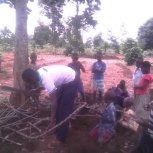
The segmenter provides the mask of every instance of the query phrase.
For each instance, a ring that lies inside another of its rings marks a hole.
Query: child
[[[130,117],[133,117],[135,114],[133,110],[132,111],[133,104],[134,106],[134,101],[135,101],[133,97],[128,97],[124,99],[123,105],[123,109],[121,109],[122,113],[121,114],[120,113],[121,117],[119,122],[122,122],[124,125],[124,121],[126,124],[130,123]]]
[[[149,91],[149,87],[152,81],[152,77],[150,73],[150,69],[151,65],[149,61],[144,61],[142,64],[141,70],[142,70],[143,75],[141,79],[139,80],[138,85],[135,86],[136,97],[135,104],[135,111],[136,115],[137,115],[142,118],[144,119],[148,119],[149,116],[148,112],[143,109],[143,106],[149,103],[150,99]]]
[[[37,71],[39,68],[37,64],[36,65],[37,58],[37,54],[33,52],[32,54],[31,52],[30,59],[31,61],[28,67],[29,68],[35,70],[33,71]],[[31,97],[34,102],[38,108],[39,102],[39,100],[40,92],[36,92],[36,93],[32,95],[33,96],[27,96],[27,98]],[[25,84],[25,86],[26,90],[30,91],[30,90],[38,88],[38,85]]]
[[[105,93],[104,98],[104,100],[106,104],[106,107],[104,111],[101,116],[101,119],[98,125],[93,129],[91,131],[89,134],[93,137],[97,139],[96,140],[100,143],[103,143],[108,141],[111,137],[115,135],[116,131],[115,129],[116,127],[116,109],[114,103],[114,99],[115,95],[114,90],[110,89]]]
[[[93,97],[95,101],[96,97],[96,93],[98,90],[99,94],[99,100],[101,100],[103,96],[104,88],[104,73],[106,69],[106,65],[102,60],[102,53],[98,52],[96,56],[97,60],[97,62],[95,62],[92,66],[93,80],[92,79],[93,85]]]
[[[31,52],[30,59],[31,61],[28,68],[30,68],[36,71],[37,70],[39,69],[38,65],[36,64],[37,58],[37,54],[33,52],[32,54]]]
[[[125,80],[121,80],[120,82],[115,89],[116,99],[116,104],[117,104],[122,107],[123,107],[123,102],[126,97],[129,97],[129,94],[126,87]]]
[[[78,91],[81,95],[83,102],[85,100],[84,91],[83,83],[80,77],[80,70],[85,73],[85,69],[83,65],[78,61],[79,57],[77,53],[73,53],[72,56],[72,63],[69,63],[68,66],[75,70],[76,74],[76,78],[78,83]]]
[[[132,97],[126,97],[124,100],[123,105],[124,111],[129,111],[130,108],[131,110],[131,108],[134,104],[134,98]]]

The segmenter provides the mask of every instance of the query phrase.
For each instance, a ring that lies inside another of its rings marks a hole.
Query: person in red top
[[[150,69],[151,65],[149,61],[144,61],[142,64],[141,70],[143,74],[141,78],[138,83],[139,84],[135,86],[136,97],[135,102],[135,111],[136,115],[137,115],[142,118],[144,119],[148,119],[149,118],[149,114],[146,110],[145,112],[144,106],[146,106],[150,101],[150,96],[149,91],[150,85],[152,81],[152,77],[150,73]]]

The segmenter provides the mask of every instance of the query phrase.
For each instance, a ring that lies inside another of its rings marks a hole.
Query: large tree
[[[14,85],[16,88],[20,88],[23,89],[24,87],[23,82],[21,76],[22,72],[26,67],[28,63],[28,46],[27,29],[27,16],[29,12],[29,9],[27,8],[27,4],[29,0],[0,0],[0,3],[6,3],[10,5],[10,6],[15,8],[16,14],[16,20],[15,37],[15,45],[14,62],[13,72],[14,78]],[[19,95],[21,96],[18,96],[18,100],[16,100],[17,104],[19,101],[19,103],[23,101],[23,95]]]
[[[52,34],[51,44],[55,45],[59,42],[61,34],[62,35],[64,31],[64,26],[62,22],[63,12],[63,8],[65,0],[58,0],[54,1],[56,0],[51,1],[49,0],[39,0],[39,4],[42,8],[43,10],[43,14],[49,18],[50,20],[50,27]]]
[[[35,1],[33,0],[0,0],[0,4],[5,3],[9,5],[11,6],[9,7],[14,7],[14,8],[16,12],[16,20],[15,37],[15,45],[14,62],[13,72],[14,80],[14,86],[17,88],[23,89],[24,87],[23,81],[22,80],[21,75],[23,71],[27,66],[28,62],[28,45],[27,28],[27,21],[28,15],[30,11],[27,6],[28,2],[31,1]],[[18,100],[16,100],[17,104],[18,102],[20,103],[23,101],[24,97],[25,96],[21,95],[16,97],[18,97]],[[55,1],[59,1],[57,0],[52,0],[52,2]]]
[[[139,28],[138,35],[138,41],[141,48],[145,50],[149,49],[153,49],[153,18],[152,18],[148,20],[144,25]]]
[[[118,38],[114,35],[113,35],[112,31],[109,30],[108,33],[109,40],[111,43],[110,42],[110,46],[115,52],[116,53],[120,53],[120,45],[118,41]]]
[[[80,52],[82,50],[83,52],[83,42],[81,34],[81,30],[86,30],[90,27],[95,27],[97,23],[97,21],[93,18],[94,12],[100,9],[99,7],[101,3],[100,4],[100,0],[69,0],[69,2],[74,3],[75,3],[76,8],[76,12],[74,17],[69,18],[68,23],[68,28],[73,36],[73,39],[75,43],[75,46],[73,46],[73,50],[76,51]]]
[[[68,27],[67,25],[65,32],[65,35],[67,39],[67,41],[72,48],[74,50],[79,52],[80,51],[83,49],[83,43],[81,34],[81,30],[87,30],[90,26],[95,27],[97,23],[97,22],[93,17],[95,11],[99,10],[100,0],[58,0],[55,4],[54,1],[44,0],[39,0],[45,9],[45,11],[44,11],[46,15],[51,21],[52,32],[53,31],[55,31],[55,35],[60,34],[65,30],[62,29],[64,29],[62,21],[62,18],[63,6],[67,4],[67,3],[71,3],[75,4],[76,8],[75,11],[75,16],[69,18],[67,22]],[[70,38],[69,40],[70,35],[72,36],[71,39]]]

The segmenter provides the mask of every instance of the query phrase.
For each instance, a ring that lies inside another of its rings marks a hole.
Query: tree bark
[[[22,80],[22,74],[23,70],[27,67],[28,63],[28,45],[27,28],[27,13],[28,15],[27,6],[28,0],[16,0],[14,5],[16,12],[16,22],[15,39],[15,45],[14,62],[13,72],[14,78],[14,86],[15,88],[24,89],[24,84]],[[15,105],[19,105],[23,103],[24,99],[24,95],[18,94],[17,96],[16,94],[14,101],[15,99]]]

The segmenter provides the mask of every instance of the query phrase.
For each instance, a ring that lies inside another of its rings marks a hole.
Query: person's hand
[[[125,121],[129,121],[130,120],[130,116],[128,114],[124,114],[123,119]]]
[[[38,86],[37,91],[41,92],[39,91],[45,90],[45,88],[43,87],[39,87]]]
[[[37,87],[39,88],[32,89],[29,91],[27,91],[27,95],[31,96],[32,95],[41,91],[45,89],[44,87]]]
[[[143,118],[138,118],[134,120],[140,125],[143,126],[146,122]]]
[[[145,104],[143,107],[145,111],[150,111],[151,107],[149,104]]]

